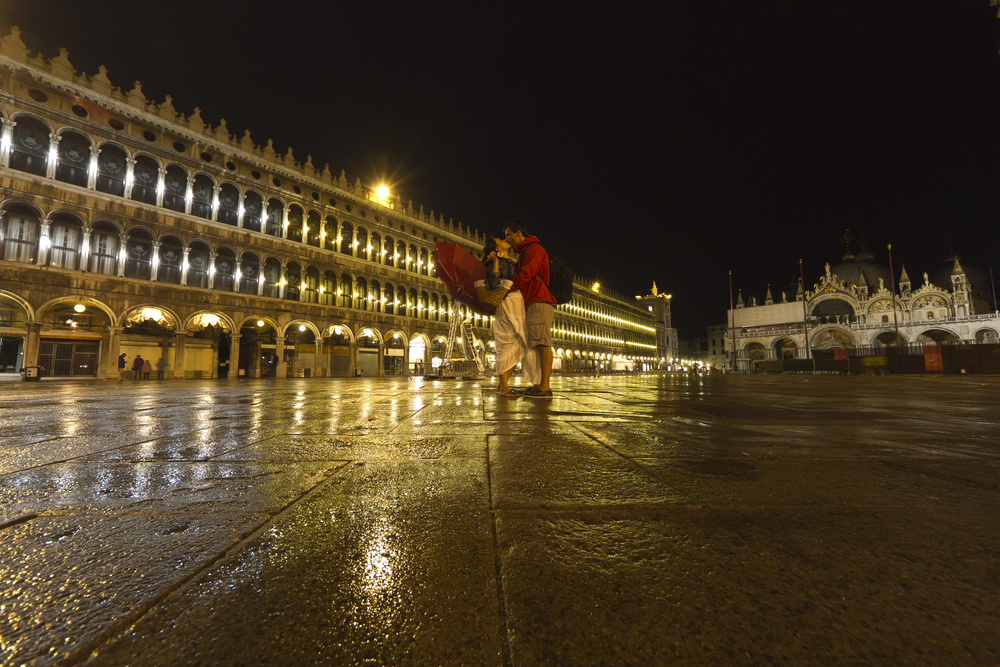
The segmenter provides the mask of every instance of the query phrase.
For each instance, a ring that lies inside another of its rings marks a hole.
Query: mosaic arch
[[[895,331],[882,331],[871,337],[870,344],[874,345],[895,346],[897,342]],[[906,336],[901,332],[899,335],[899,343],[904,344],[908,343]]]
[[[283,333],[286,335],[290,333],[297,334],[304,334],[309,331],[315,337],[320,337],[320,331],[318,327],[310,321],[304,320],[294,320],[285,325]]]
[[[220,329],[226,333],[233,333],[234,326],[231,320],[225,314],[208,311],[202,311],[191,316],[185,324],[185,329],[189,331],[197,331],[212,326]]]
[[[119,325],[126,328],[130,326],[135,326],[140,325],[147,321],[151,321],[158,325],[162,328],[168,330],[176,330],[178,327],[179,317],[169,309],[163,307],[151,305],[142,305],[129,310],[122,317]]]
[[[332,338],[344,336],[353,343],[355,339],[355,335],[351,328],[345,324],[332,324],[325,327],[322,332],[324,338]]]
[[[914,341],[918,343],[922,343],[926,345],[931,345],[952,344],[960,342],[960,338],[958,334],[952,331],[941,328],[932,328],[923,331],[915,336]]]
[[[811,347],[815,349],[825,349],[853,347],[856,343],[852,335],[843,329],[831,328],[818,330],[812,337]]]

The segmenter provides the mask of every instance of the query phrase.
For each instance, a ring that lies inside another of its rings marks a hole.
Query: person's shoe
[[[532,386],[525,391],[522,395],[527,398],[542,399],[551,399],[553,395],[551,390],[543,391],[538,388],[539,387]]]
[[[513,390],[509,390],[506,392],[501,394],[503,397],[515,399],[520,398],[521,394]]]

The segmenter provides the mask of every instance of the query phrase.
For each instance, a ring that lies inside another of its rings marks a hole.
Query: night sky
[[[730,269],[736,287],[762,298],[769,282],[777,299],[797,272],[801,256],[809,286],[844,253],[839,240],[846,228],[887,266],[886,243],[892,243],[896,274],[904,262],[912,278],[941,266],[950,235],[963,260],[1000,273],[1000,21],[987,0],[818,2],[498,3],[329,3],[271,3],[260,14],[248,11],[252,3],[7,0],[0,5],[2,34],[17,24],[29,49],[52,58],[65,46],[76,69],[93,75],[103,63],[113,84],[127,91],[138,78],[148,99],[160,102],[169,93],[177,110],[189,115],[197,105],[207,123],[224,117],[231,132],[285,150],[368,184],[386,180],[393,192],[466,225],[499,235],[504,221],[521,216],[544,243],[561,251],[577,271],[627,295],[645,294],[654,280],[661,291],[672,293],[675,323],[684,335],[704,335],[704,325],[724,322]]]

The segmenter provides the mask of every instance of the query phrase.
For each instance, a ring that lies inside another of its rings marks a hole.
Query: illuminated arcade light
[[[305,325],[300,325],[297,329],[301,332],[305,332],[306,330],[306,329]]]
[[[258,320],[255,324],[259,327],[263,327],[265,323],[264,322],[263,320]]]
[[[74,311],[78,313],[82,313],[86,310],[86,306],[83,304],[78,304],[74,306]]]

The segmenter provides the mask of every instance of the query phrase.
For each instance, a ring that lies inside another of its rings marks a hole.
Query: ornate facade
[[[769,289],[762,305],[752,298],[748,307],[741,294],[734,311],[729,311],[729,323],[736,327],[727,331],[726,350],[730,355],[735,337],[737,371],[752,372],[760,361],[806,358],[806,336],[810,350],[871,348],[872,353],[897,344],[917,348],[926,345],[967,345],[981,343],[997,343],[1000,330],[1000,315],[989,306],[992,287],[988,273],[972,266],[964,266],[954,251],[949,252],[942,267],[931,274],[923,273],[921,283],[915,289],[903,265],[893,294],[889,269],[874,262],[874,256],[863,248],[856,256],[848,249],[840,264],[832,268],[827,263],[824,274],[811,290],[803,291],[800,283],[791,287],[797,291],[792,302],[783,292],[781,302],[775,302]]]
[[[39,367],[43,376],[116,377],[119,353],[167,362],[167,377],[216,377],[400,375],[438,365],[451,318],[470,316],[488,357],[491,321],[451,302],[434,269],[435,242],[457,242],[479,256],[485,235],[355,181],[295,158],[291,149],[281,156],[271,144],[256,146],[247,130],[242,137],[231,136],[224,119],[215,128],[203,121],[197,108],[189,116],[175,110],[169,96],[159,105],[145,98],[139,81],[127,93],[112,85],[103,66],[93,77],[74,71],[65,50],[51,60],[29,53],[15,27],[0,44],[0,373],[15,373],[24,367]],[[656,333],[664,318],[617,295],[595,292],[579,277],[573,302],[558,307],[554,329],[557,366],[566,369],[654,366],[668,355]]]

